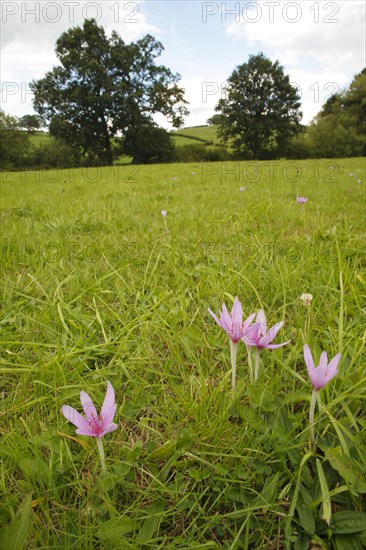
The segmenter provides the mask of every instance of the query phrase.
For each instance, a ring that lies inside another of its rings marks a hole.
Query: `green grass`
[[[30,141],[34,146],[39,147],[51,143],[53,138],[46,132],[36,132],[32,134],[28,134],[29,136]]]
[[[0,506],[1,546],[4,550],[25,548],[142,549],[306,549],[315,540],[318,547],[337,550],[362,549],[365,544],[365,340],[365,159],[339,159],[315,161],[169,165],[1,174],[2,282],[1,309],[1,406],[0,489],[3,496]],[[258,383],[250,382],[244,344],[239,346],[237,392],[232,395],[228,338],[209,315],[208,306],[217,313],[223,301],[231,308],[235,295],[242,301],[245,316],[263,307],[269,324],[286,321],[275,341],[292,340],[286,347],[263,351]],[[84,389],[100,408],[108,379],[116,390],[118,430],[103,438],[108,472],[103,476],[94,439],[76,435],[73,426],[60,414],[63,403],[81,410],[79,392]],[[317,448],[310,449],[308,419],[311,390],[301,350],[307,341],[317,359],[324,348],[330,357],[342,352],[339,375],[321,390],[322,408],[315,411]],[[300,304],[299,295],[309,291],[314,297],[310,311]],[[309,196],[304,208],[296,203],[296,194]],[[160,210],[167,209],[166,228]]]

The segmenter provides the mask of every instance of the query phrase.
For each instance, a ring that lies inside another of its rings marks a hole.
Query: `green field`
[[[52,142],[52,137],[46,132],[36,132],[34,133],[29,135],[30,142],[36,147],[40,147],[47,144]]]
[[[213,145],[220,145],[220,142],[217,136],[217,126],[198,126],[196,127],[185,128],[178,131],[172,132],[172,137],[173,135],[175,145],[178,146],[190,145],[195,144],[206,145],[204,144]]]
[[[154,165],[1,174],[1,407],[0,487],[3,497],[0,505],[1,549],[16,550],[23,548],[127,549],[189,549],[262,550],[315,548],[344,550],[366,547],[365,499],[366,427],[365,404],[366,281],[365,228],[365,158],[336,160]],[[241,300],[245,317],[263,307],[270,327],[281,320],[285,322],[274,342],[291,341],[283,348],[262,351],[258,383],[250,380],[245,344],[239,343],[236,392],[231,391],[229,339],[208,313],[208,307],[217,313],[224,301],[230,310],[236,295]],[[80,391],[87,391],[100,411],[108,380],[115,387],[118,429],[103,438],[107,471],[102,472],[95,438],[75,434],[75,428],[60,412],[65,403],[81,412]],[[310,446],[308,421],[311,389],[303,356],[303,344],[308,343],[318,362],[322,349],[331,358],[342,352],[338,375],[320,391],[321,403],[315,414],[316,447]],[[300,303],[302,292],[314,295],[310,309]],[[304,207],[296,203],[296,194],[309,197]],[[167,210],[166,225],[160,210]]]

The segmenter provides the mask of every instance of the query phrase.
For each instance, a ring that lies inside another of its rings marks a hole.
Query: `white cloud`
[[[349,84],[355,74],[361,70],[365,63],[365,2],[357,0],[349,0],[342,2],[291,2],[285,1],[270,2],[262,0],[252,3],[252,9],[244,9],[236,19],[227,17],[226,28],[227,35],[238,41],[244,41],[257,51],[262,51],[273,60],[278,59],[285,67],[285,72],[290,74],[292,81],[298,84],[302,92],[302,109],[304,113],[303,123],[307,123],[318,113],[322,104],[328,96]]]
[[[119,33],[125,42],[135,41],[148,33],[159,34],[160,29],[149,23],[141,9],[142,2],[114,1],[105,0],[97,2],[83,0],[73,1],[51,1],[47,2],[11,1],[3,0],[0,5],[2,26],[1,41],[1,75],[2,79],[1,90],[1,107],[7,112],[20,116],[33,111],[32,96],[29,92],[29,82],[42,77],[58,63],[54,50],[57,38],[69,28],[82,25],[85,17],[95,17],[99,25],[103,26],[108,36],[114,30]]]
[[[261,0],[251,3],[256,5],[258,10],[250,16],[250,10],[242,12],[239,20],[228,20],[226,24],[226,30],[229,35],[238,39],[245,39],[249,44],[269,50],[286,65],[293,65],[303,62],[304,58],[310,60],[316,65],[328,71],[338,70],[347,58],[349,69],[355,71],[359,68],[360,57],[364,56],[365,48],[365,2],[358,0],[348,0],[344,2],[270,2]]]

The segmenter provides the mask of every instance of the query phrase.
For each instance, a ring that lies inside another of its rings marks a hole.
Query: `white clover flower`
[[[313,295],[309,293],[304,293],[300,295],[300,300],[304,306],[309,307],[311,306],[311,302],[313,299]]]

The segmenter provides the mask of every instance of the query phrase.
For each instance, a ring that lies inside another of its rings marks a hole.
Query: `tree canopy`
[[[41,128],[42,122],[39,116],[35,115],[32,115],[28,114],[20,118],[19,123],[20,127],[23,128],[27,129],[28,133],[32,134],[33,133]]]
[[[20,168],[25,164],[29,150],[30,145],[27,133],[20,131],[20,127],[19,120],[15,117],[7,114],[0,109],[0,169],[12,169],[15,167]]]
[[[165,66],[156,64],[155,60],[163,52],[163,46],[149,34],[134,43],[126,44],[118,34],[113,31],[111,37],[107,37],[103,28],[98,26],[95,20],[85,20],[82,28],[75,27],[62,34],[57,41],[55,50],[60,64],[38,81],[33,81],[30,86],[34,93],[34,108],[49,125],[50,134],[80,149],[82,153],[102,163],[113,164],[113,158],[119,153],[118,147],[114,150],[115,138],[122,135],[127,136],[128,132],[142,126],[153,124],[153,113],[163,113],[175,128],[182,124],[183,116],[188,114],[184,97],[184,90],[178,86],[180,75],[174,74]]]
[[[360,73],[355,76],[348,89],[333,95],[329,98],[308,128],[307,137],[310,149],[309,154],[315,157],[343,157],[362,156],[366,154],[366,67]]]
[[[238,154],[248,158],[267,158],[274,155],[284,146],[288,139],[299,131],[299,125],[302,115],[300,111],[300,99],[297,89],[291,85],[289,78],[277,60],[274,64],[262,54],[250,55],[248,62],[237,67],[228,79],[226,97],[219,100],[216,109],[222,116],[219,126],[219,135],[225,142],[229,141]]]

